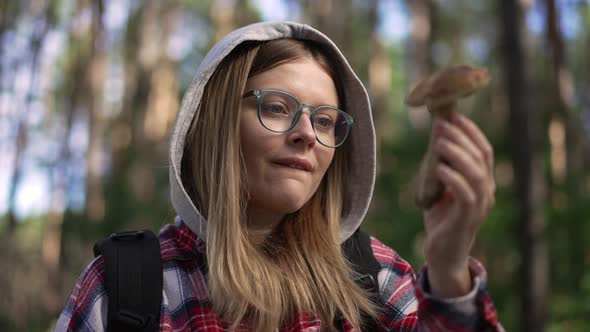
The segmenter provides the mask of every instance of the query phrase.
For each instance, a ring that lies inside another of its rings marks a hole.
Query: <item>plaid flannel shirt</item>
[[[377,322],[379,331],[504,331],[497,320],[495,309],[485,287],[486,274],[484,268],[473,258],[470,262],[470,267],[473,278],[473,289],[466,296],[450,299],[437,299],[426,292],[426,267],[421,270],[420,277],[416,277],[410,265],[397,255],[395,251],[372,237],[371,245],[375,256],[381,267],[378,277],[381,298],[385,307]],[[175,225],[166,225],[159,234],[164,273],[163,293],[160,322],[160,331],[223,331],[227,327],[213,310],[209,297],[203,259],[205,252],[205,245],[188,226],[178,219]],[[80,277],[57,323],[55,331],[104,331],[106,326],[108,301],[104,283],[104,261],[100,255],[87,267]],[[322,331],[326,326],[316,314],[300,314],[295,321],[286,322],[279,331]],[[349,323],[342,319],[337,321],[342,331],[355,331]],[[239,329],[248,331],[248,326],[244,322]]]

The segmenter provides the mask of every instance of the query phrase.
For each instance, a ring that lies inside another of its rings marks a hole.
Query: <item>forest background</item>
[[[412,204],[412,180],[428,142],[430,118],[426,109],[409,109],[402,103],[406,93],[420,79],[445,66],[462,63],[489,68],[493,78],[490,86],[459,105],[484,131],[494,146],[496,157],[497,204],[481,231],[472,254],[486,264],[490,289],[501,320],[509,331],[590,331],[590,17],[590,0],[371,0],[281,1],[261,0],[170,1],[106,0],[0,0],[0,331],[50,331],[79,275],[91,260],[94,241],[120,229],[157,228],[173,221],[174,213],[169,202],[167,145],[169,136],[181,98],[208,48],[232,29],[255,21],[284,19],[308,23],[331,37],[349,60],[370,92],[376,126],[379,158],[375,194],[365,226],[417,268],[423,263],[420,247],[423,236],[421,213]]]

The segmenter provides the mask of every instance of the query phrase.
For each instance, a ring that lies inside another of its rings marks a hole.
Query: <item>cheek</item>
[[[241,148],[244,154],[246,161],[254,158],[248,158],[253,154],[251,153],[256,153],[257,149],[256,148],[260,142],[259,141],[260,134],[257,132],[257,128],[254,126],[253,119],[246,115],[242,115],[240,123],[240,142]]]
[[[240,124],[240,144],[246,166],[246,170],[249,175],[253,175],[257,174],[261,165],[266,160],[265,156],[271,151],[273,146],[271,137],[268,137],[268,131],[260,126],[257,119],[253,119],[242,117],[242,121]]]
[[[335,150],[331,149],[330,150],[326,150],[320,151],[317,156],[318,164],[322,171],[322,176],[323,176],[333,161],[334,155],[334,151]]]

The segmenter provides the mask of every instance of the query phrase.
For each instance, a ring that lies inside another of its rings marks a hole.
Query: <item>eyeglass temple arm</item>
[[[242,98],[245,98],[251,96],[257,96],[256,92],[258,91],[256,90],[251,90],[247,92],[242,95]]]

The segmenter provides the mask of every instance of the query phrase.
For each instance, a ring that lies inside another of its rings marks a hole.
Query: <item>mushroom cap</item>
[[[406,98],[405,103],[409,106],[421,106],[425,104],[432,108],[451,103],[461,98],[471,94],[480,88],[486,86],[490,80],[490,76],[488,72],[485,68],[479,68],[463,65],[459,65],[440,70],[428,78],[419,82]]]
[[[405,100],[405,104],[412,107],[418,107],[424,105],[426,102],[427,97],[430,91],[430,87],[431,83],[430,79],[427,78],[420,81],[418,83],[406,97]]]

